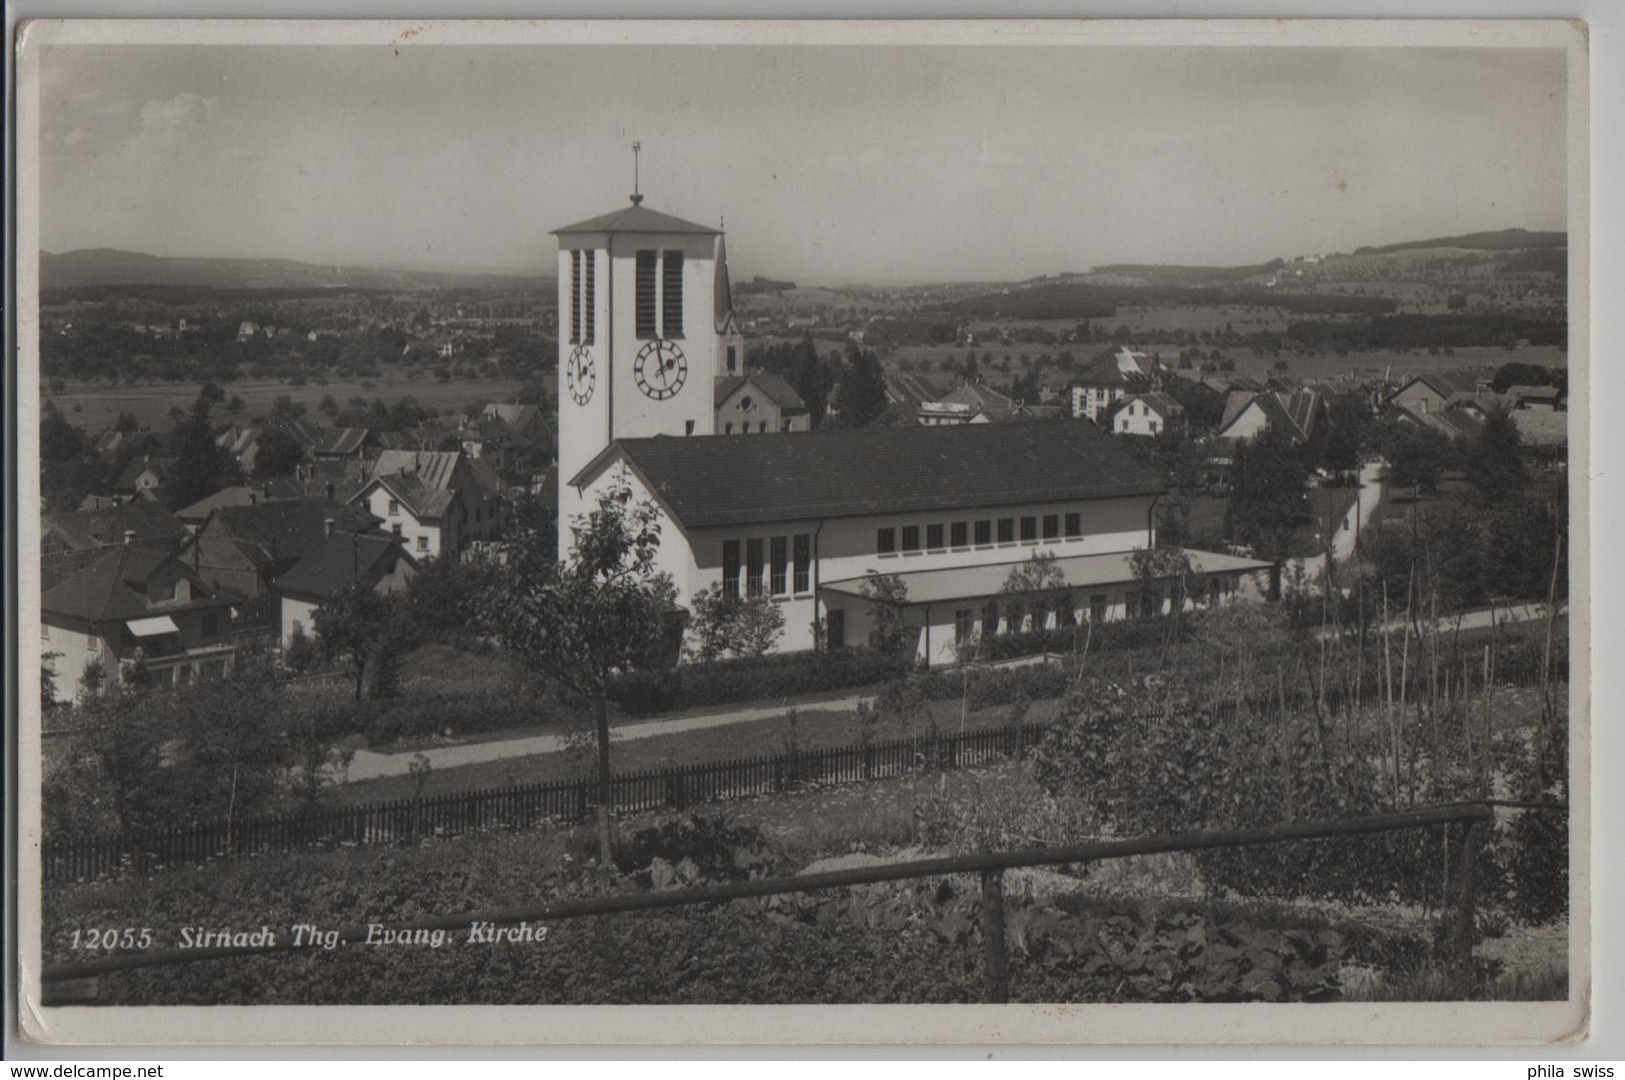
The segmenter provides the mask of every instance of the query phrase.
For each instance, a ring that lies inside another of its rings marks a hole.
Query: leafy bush
[[[689,708],[786,697],[873,686],[899,674],[899,663],[869,650],[836,650],[825,653],[798,653],[726,661],[667,669],[639,670],[618,675],[610,682],[609,697],[623,712],[632,715],[643,715]]]
[[[677,867],[686,861],[693,866],[696,879],[687,884],[713,884],[747,879],[767,864],[765,839],[760,829],[754,826],[735,824],[724,814],[690,816],[638,831],[617,847],[616,862],[618,868],[646,888],[653,886],[651,870],[657,858]]]
[[[451,693],[416,692],[409,696],[368,701],[356,705],[356,728],[364,732],[371,747],[384,746],[405,739],[420,739],[438,735],[456,735],[534,727],[543,722],[559,718],[554,707],[507,688]]]

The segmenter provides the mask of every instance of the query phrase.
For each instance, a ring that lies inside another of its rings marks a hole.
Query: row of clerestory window
[[[876,533],[876,551],[880,554],[890,554],[990,546],[1044,540],[1074,539],[1082,536],[1082,515],[1078,511],[1063,514],[1030,515],[948,522],[927,523],[923,528],[918,524],[880,527]]]

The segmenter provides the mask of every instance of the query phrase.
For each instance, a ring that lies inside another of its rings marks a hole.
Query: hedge
[[[616,677],[609,690],[610,699],[626,714],[639,716],[690,708],[765,700],[873,686],[897,677],[905,671],[900,661],[868,649],[846,649],[823,653],[794,653],[664,669],[629,672]]]

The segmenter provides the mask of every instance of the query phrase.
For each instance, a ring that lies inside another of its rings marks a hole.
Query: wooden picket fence
[[[364,845],[411,843],[424,838],[585,823],[597,813],[597,789],[594,781],[563,780],[524,784],[346,806],[324,806],[285,815],[89,838],[50,839],[43,846],[43,871],[46,882],[69,883],[148,873],[187,864]],[[636,813],[789,792],[810,786],[854,783],[899,776],[923,769],[956,769],[1017,757],[1041,738],[1046,724],[1028,723],[942,734],[631,772],[612,777],[612,808],[618,813]]]

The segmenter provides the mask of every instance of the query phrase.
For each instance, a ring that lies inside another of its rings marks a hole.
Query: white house
[[[455,553],[472,541],[496,539],[500,535],[502,523],[501,481],[489,465],[454,451],[384,450],[374,462],[370,479],[348,502],[362,505],[382,521],[380,528],[395,535],[417,559],[433,559],[446,552]]]
[[[1169,394],[1159,391],[1136,395],[1128,399],[1113,419],[1113,433],[1119,435],[1155,436],[1183,423],[1184,407]]]
[[[339,599],[358,585],[384,595],[402,591],[421,568],[393,536],[337,532],[331,530],[274,583],[280,606],[280,641],[285,648],[297,632],[314,637],[316,608]]]

